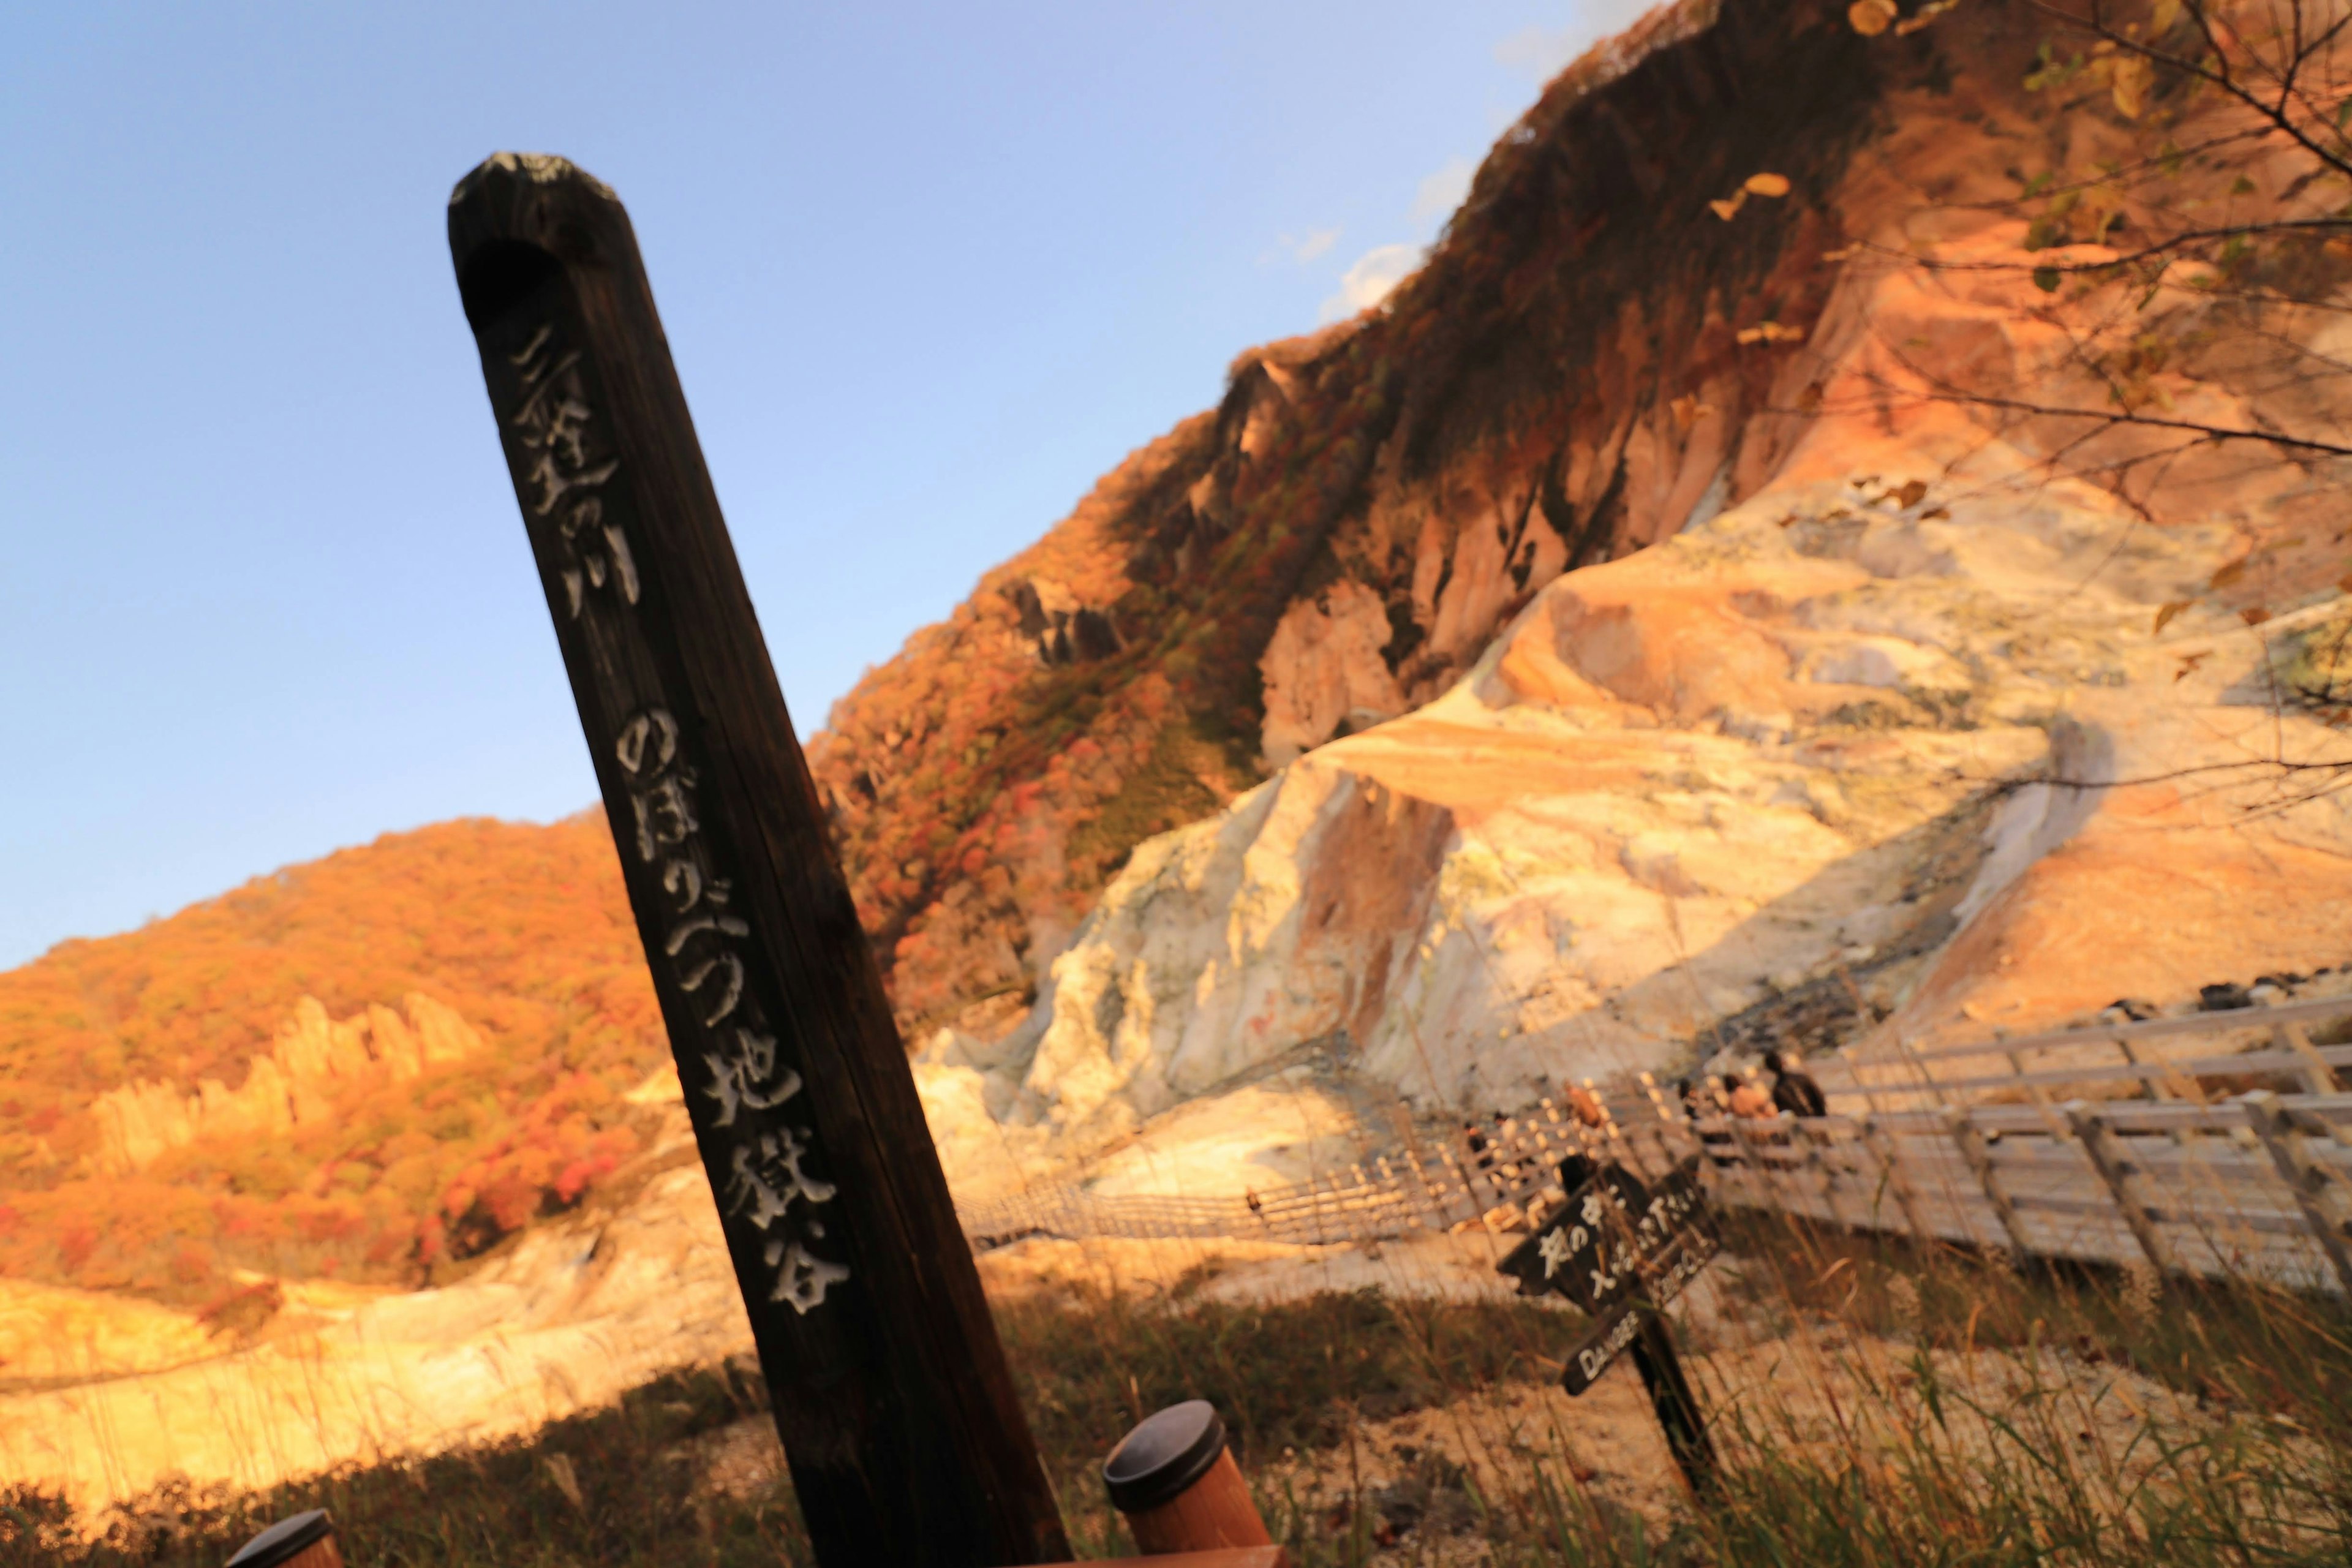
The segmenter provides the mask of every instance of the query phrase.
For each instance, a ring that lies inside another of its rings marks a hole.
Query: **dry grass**
[[[1998,1260],[1753,1222],[1676,1312],[1725,1462],[1717,1489],[1701,1503],[1680,1482],[1628,1371],[1570,1401],[1551,1386],[1574,1317],[1549,1304],[1436,1300],[1357,1289],[1272,1303],[1217,1300],[1209,1268],[1148,1292],[1067,1281],[1000,1301],[1000,1320],[1076,1545],[1089,1557],[1131,1550],[1092,1472],[1137,1413],[1197,1394],[1223,1409],[1267,1517],[1301,1566],[1374,1563],[2240,1564],[2342,1563],[2352,1546],[2352,1343],[2343,1306],[2243,1286],[2191,1288],[2116,1274],[2013,1271]],[[523,1441],[324,1478],[259,1497],[200,1499],[165,1492],[106,1522],[95,1540],[55,1500],[16,1496],[0,1514],[0,1567],[215,1564],[268,1520],[312,1505],[335,1512],[353,1568],[807,1562],[806,1543],[759,1420],[757,1381],[725,1370],[673,1377]]]

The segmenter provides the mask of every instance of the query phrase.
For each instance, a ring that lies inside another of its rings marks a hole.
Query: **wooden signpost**
[[[751,1321],[799,1502],[821,1561],[829,1565],[1023,1564],[1067,1560],[1067,1546],[933,1147],[877,970],[846,889],[688,413],[626,213],[608,188],[560,158],[499,153],[452,193],[447,226],[459,290],[616,845],[660,1005]]]
[[[1591,1321],[1586,1333],[1569,1352],[1561,1385],[1572,1395],[1581,1394],[1629,1347],[1677,1464],[1698,1493],[1709,1489],[1717,1465],[1713,1444],[1661,1310],[1720,1249],[1706,1218],[1696,1155],[1676,1167],[1654,1189],[1619,1164],[1605,1165],[1572,1194],[1559,1210],[1498,1265],[1498,1271],[1517,1278],[1522,1295],[1559,1294],[1582,1309]]]

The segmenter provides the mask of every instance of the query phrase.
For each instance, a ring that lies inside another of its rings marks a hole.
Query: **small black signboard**
[[[1620,1354],[1631,1348],[1673,1453],[1696,1492],[1710,1488],[1716,1461],[1702,1415],[1659,1312],[1720,1249],[1707,1219],[1696,1155],[1669,1173],[1654,1189],[1622,1166],[1606,1166],[1575,1191],[1559,1212],[1502,1261],[1497,1269],[1517,1279],[1522,1295],[1558,1294],[1583,1309],[1592,1319],[1585,1333],[1568,1353],[1561,1386],[1572,1396],[1585,1392]]]
[[[1640,1292],[1663,1305],[1717,1250],[1713,1236],[1705,1224],[1705,1201],[1695,1156],[1671,1171],[1654,1189],[1620,1165],[1605,1166],[1497,1267],[1518,1279],[1521,1295],[1559,1294],[1598,1319]]]
[[[1647,1314],[1671,1300],[1718,1249],[1713,1237],[1694,1230],[1672,1249],[1672,1256],[1654,1283],[1653,1292],[1645,1300],[1626,1296],[1599,1313],[1585,1335],[1569,1352],[1561,1386],[1571,1395],[1583,1394],[1633,1340]]]

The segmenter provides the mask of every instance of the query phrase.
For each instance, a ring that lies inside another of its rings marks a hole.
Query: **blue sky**
[[[805,735],[858,676],[1059,517],[1120,456],[1214,399],[1234,353],[1344,313],[1412,263],[1493,139],[1560,63],[1646,9],[1640,0],[1309,0],[1189,5],[17,5],[0,16],[0,647],[17,739],[0,784],[0,966],[26,961],[62,938],[124,930],[282,864],[454,815],[551,819],[593,801],[593,781],[450,279],[441,215],[449,185],[493,149],[562,152],[613,184],[630,207],[699,431],[794,718]]]

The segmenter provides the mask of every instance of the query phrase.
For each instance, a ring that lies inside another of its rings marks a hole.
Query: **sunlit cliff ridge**
[[[1395,409],[1261,655],[1260,750],[1279,770],[1208,820],[1139,846],[1042,977],[1034,1006],[926,1037],[933,1120],[979,1186],[1124,1139],[1171,1107],[1277,1070],[1429,1110],[1517,1106],[1582,1077],[1682,1067],[1730,1047],[1833,1048],[1875,1032],[1926,1043],[2084,1019],[2118,997],[2193,1002],[2202,983],[2343,963],[2352,828],[2331,779],[2342,710],[2296,699],[2281,670],[2342,630],[2344,537],[2324,462],[2052,413],[2117,408],[2123,374],[2167,417],[2255,431],[2340,418],[2343,385],[2250,360],[2244,339],[2333,344],[2335,311],[2281,310],[2250,328],[2189,268],[2150,273],[2130,371],[2090,350],[2113,304],[2035,270],[2058,241],[2070,263],[2112,256],[2021,199],[2068,168],[2115,169],[2146,140],[2145,106],[2095,74],[2063,95],[2041,81],[2022,8],[1970,5],[1879,37],[1838,8],[1682,5],[1563,76],[1497,150],[1430,262],[1387,312],[1269,354],[1258,441],[1287,428],[1285,387],[1392,342],[1444,343],[1442,375],[1405,356]],[[2164,201],[2183,211],[2265,194],[2287,212],[2311,178],[2291,151],[2189,104],[2169,133],[2223,152],[2166,161]],[[2330,252],[2295,289],[2322,301],[2345,275]],[[1383,615],[1416,649],[1402,661],[1374,636]],[[902,984],[913,979],[937,948],[900,944]],[[1228,410],[1259,395],[1245,359]]]

